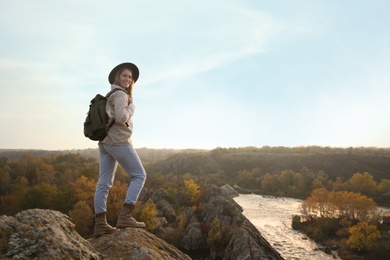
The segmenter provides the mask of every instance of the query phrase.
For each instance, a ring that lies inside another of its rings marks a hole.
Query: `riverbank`
[[[299,208],[303,200],[290,198],[265,196],[252,194],[241,194],[233,199],[243,208],[243,215],[260,231],[262,235],[281,256],[287,260],[309,260],[338,259],[336,251],[329,255],[320,250],[321,246],[310,240],[307,236],[292,229],[291,224],[293,215],[301,214]]]

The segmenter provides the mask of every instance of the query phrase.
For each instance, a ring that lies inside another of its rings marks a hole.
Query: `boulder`
[[[157,210],[160,212],[161,212],[162,217],[164,217],[169,224],[174,223],[176,220],[176,214],[173,208],[170,204],[169,202],[164,199],[162,200],[157,201],[156,206]]]
[[[192,222],[186,229],[186,234],[184,238],[183,239],[184,248],[187,250],[191,250],[206,249],[208,248],[207,241],[207,235],[203,233],[201,229],[200,228],[200,223],[198,222]]]
[[[224,195],[234,198],[234,197],[238,197],[239,195],[239,194],[234,188],[227,184],[223,186],[219,189],[221,189],[221,193]]]
[[[127,228],[114,233],[95,238],[88,239],[89,242],[100,252],[108,257],[108,259],[125,259],[144,260],[167,259],[177,259],[190,260],[191,258],[177,249],[177,248],[167,243],[163,240],[143,229],[135,228]]]
[[[190,259],[190,257],[183,253],[173,246],[167,243],[163,240],[143,229],[130,228],[118,231],[114,233],[86,240],[79,235],[75,230],[75,226],[70,220],[68,216],[57,211],[40,209],[31,209],[22,212],[14,216],[0,216],[0,259],[108,259],[135,259],[140,260],[163,259]]]
[[[0,216],[0,258],[27,259],[100,259],[104,256],[94,249],[91,244],[79,235],[75,230],[75,226],[70,220],[68,216],[57,211],[37,209],[31,209],[19,213],[12,217],[8,216]]]
[[[234,191],[235,189],[238,193],[243,194],[252,194],[253,192],[254,191],[244,189],[239,186],[236,184],[233,185]]]

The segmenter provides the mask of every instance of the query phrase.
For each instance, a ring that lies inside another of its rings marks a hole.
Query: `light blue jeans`
[[[139,157],[133,146],[115,146],[100,143],[99,146],[100,155],[99,176],[94,198],[95,214],[106,212],[107,208],[107,199],[109,191],[113,184],[118,163],[122,166],[131,179],[125,200],[125,203],[131,204],[135,204],[146,180],[146,173]]]

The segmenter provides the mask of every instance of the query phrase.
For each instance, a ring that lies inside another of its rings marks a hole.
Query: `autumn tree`
[[[108,213],[107,216],[107,220],[110,224],[114,224],[117,221],[118,217],[126,196],[128,188],[128,184],[127,183],[123,183],[119,181],[115,181],[115,182],[112,188],[110,189],[109,194],[107,200],[107,209]]]
[[[363,174],[357,173],[353,175],[349,181],[351,191],[356,192],[358,192],[364,194],[368,196],[373,196],[375,193],[377,189],[377,185],[375,181],[373,180],[373,176],[368,173],[369,172],[364,172]]]
[[[366,222],[359,222],[358,224],[349,228],[350,236],[346,242],[346,243],[350,248],[355,249],[358,251],[363,252],[372,249],[375,244],[379,238],[380,236],[380,232],[375,225],[371,225]]]
[[[191,205],[196,205],[200,198],[200,187],[196,184],[194,180],[190,179],[191,180],[186,180],[184,181],[185,189],[185,193],[186,197],[190,204]]]
[[[210,227],[210,229],[207,235],[207,243],[211,248],[212,251],[214,251],[214,255],[218,256],[223,255],[223,251],[226,247],[231,239],[232,235],[234,234],[235,228],[231,226],[231,223],[228,223],[218,218],[215,218],[212,223]]]
[[[156,207],[156,206],[153,201],[149,199],[149,200],[142,204],[138,206],[134,212],[134,217],[138,220],[144,222],[146,226],[146,230],[151,231],[149,232],[154,232],[157,227],[157,217],[158,213]]]
[[[375,203],[372,199],[360,194],[345,191],[339,192],[330,192],[323,188],[312,191],[311,195],[302,203],[302,213],[305,218],[312,218],[317,216],[322,218],[324,217],[333,218],[344,217],[348,219],[354,219],[362,221],[368,221],[377,217],[377,208]]]
[[[76,230],[81,236],[85,237],[89,236],[92,232],[92,228],[94,224],[94,215],[91,208],[88,205],[85,201],[78,201],[74,206],[72,210],[69,211],[68,215],[70,216],[71,220],[75,225]]]
[[[94,195],[96,187],[96,181],[94,180],[88,179],[87,177],[81,176],[76,181],[72,183],[71,187],[73,191],[74,195],[75,204],[79,201],[85,201],[91,209],[94,208]]]
[[[275,193],[279,191],[279,186],[280,188],[279,182],[277,177],[270,174],[271,173],[267,173],[263,176],[263,180],[261,182],[261,189],[268,193]]]
[[[333,213],[331,209],[330,203],[329,192],[324,188],[320,188],[322,189],[317,189],[312,191],[311,195],[306,199],[305,203],[302,204],[302,209],[303,207],[305,212],[310,213],[310,215],[322,217],[332,217]]]

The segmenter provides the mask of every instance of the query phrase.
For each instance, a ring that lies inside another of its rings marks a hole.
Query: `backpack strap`
[[[122,91],[126,93],[127,94],[129,93],[125,90],[121,88],[115,88],[113,89],[107,93],[105,97],[106,97],[107,100],[109,97],[110,96],[115,92],[118,91]],[[115,117],[113,121],[112,119],[112,121],[109,125],[108,127],[110,128],[114,125],[115,121]],[[128,127],[127,123],[126,124]]]
[[[108,99],[110,95],[117,91],[120,91],[118,90],[125,92],[127,94],[129,93],[125,90],[121,88],[115,88],[113,89],[106,94],[106,98]]]

